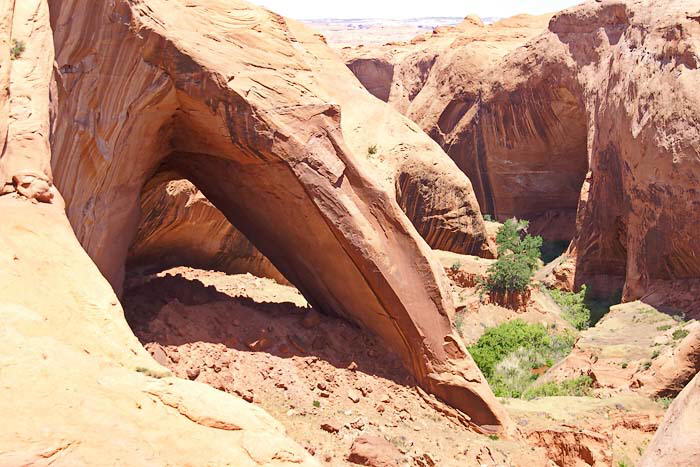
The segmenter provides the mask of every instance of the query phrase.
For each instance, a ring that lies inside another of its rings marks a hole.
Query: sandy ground
[[[306,302],[296,289],[249,275],[232,275],[183,267],[169,270],[154,276],[130,278],[124,301],[128,320],[142,343],[161,364],[173,370],[177,376],[206,383],[260,405],[284,424],[289,435],[304,446],[327,466],[345,466],[352,442],[359,436],[376,435],[387,440],[398,449],[397,466],[493,466],[516,465],[540,466],[553,465],[546,457],[541,435],[554,436],[568,453],[566,436],[582,428],[602,433],[600,438],[586,439],[615,453],[615,459],[630,459],[649,441],[653,430],[649,431],[663,411],[659,405],[640,399],[633,402],[584,398],[550,398],[533,401],[503,400],[521,429],[523,441],[506,441],[477,435],[461,424],[450,409],[417,388],[397,357],[376,339],[344,320],[318,314]],[[644,413],[641,429],[634,423]],[[526,440],[531,432],[536,432],[537,439]]]

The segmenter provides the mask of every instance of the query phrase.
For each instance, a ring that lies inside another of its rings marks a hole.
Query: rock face
[[[411,164],[431,164],[436,171],[451,172],[454,166],[417,127],[369,95],[321,40],[302,26],[240,1],[200,0],[186,2],[121,0],[109,4],[84,0],[39,0],[17,3],[11,37],[27,38],[27,55],[7,68],[7,39],[4,54],[2,112],[9,116],[2,162],[5,243],[1,302],[14,312],[56,324],[45,329],[44,338],[64,339],[68,354],[50,368],[59,371],[84,352],[86,363],[74,365],[93,385],[97,405],[116,398],[141,410],[140,394],[157,409],[125,418],[127,437],[143,431],[132,427],[153,419],[167,406],[177,410],[182,439],[190,436],[180,416],[205,427],[192,436],[210,457],[195,462],[221,464],[222,457],[248,459],[250,464],[314,463],[260,414],[255,423],[236,425],[229,415],[247,410],[234,408],[213,412],[210,404],[221,405],[219,396],[186,396],[205,389],[169,382],[152,390],[146,378],[164,376],[140,348],[126,326],[117,299],[75,241],[74,235],[102,274],[117,291],[121,287],[128,248],[138,229],[141,188],[159,168],[185,174],[319,310],[351,319],[383,339],[399,355],[421,386],[467,414],[476,429],[512,433],[512,425],[452,328],[453,307],[443,288],[444,274],[393,196],[397,171],[411,175]],[[102,419],[87,411],[64,438],[80,440],[79,454],[58,446],[65,455],[89,463],[108,431],[95,426]],[[155,447],[155,453],[140,457],[142,463],[170,445],[157,429],[134,445]],[[446,226],[467,207],[478,214],[473,195],[444,210]],[[30,419],[38,426],[53,426],[67,412],[47,409]],[[128,367],[142,373],[130,391],[115,382]],[[40,377],[14,374],[13,394]],[[274,433],[274,442],[257,442],[258,422]],[[368,142],[377,141],[379,162],[368,161]],[[42,346],[8,339],[14,356],[18,349]],[[76,406],[66,391],[58,397],[66,410]],[[77,438],[77,429],[96,434],[95,443]],[[17,331],[27,339],[37,333],[20,323]],[[24,405],[46,394],[25,392]],[[374,167],[383,168],[385,177],[366,175]],[[470,194],[468,178],[460,175],[465,195]],[[26,434],[44,432],[27,423]],[[259,447],[256,453],[245,447],[246,439]],[[12,448],[33,455],[34,446]],[[37,294],[34,285],[47,284],[45,293]],[[105,372],[109,362],[115,366],[111,379]],[[67,281],[53,287],[54,275]],[[232,447],[223,451],[213,447],[223,443]],[[190,457],[173,454],[181,464]],[[209,437],[211,428],[224,431]],[[474,226],[484,229],[477,215]],[[17,260],[35,257],[35,263]]]
[[[128,268],[148,267],[154,265],[163,268],[182,265],[211,268],[231,274],[250,273],[260,277],[271,278],[282,284],[287,284],[286,278],[258,251],[242,233],[233,226],[216,207],[212,205],[196,187],[175,172],[163,171],[154,176],[144,187],[141,199],[142,220],[136,237],[129,251]]]
[[[547,29],[518,48],[512,47],[503,56],[468,45],[460,55],[474,60],[451,58],[451,73],[444,75],[433,71],[410,106],[397,97],[393,102],[439,142],[472,181],[482,210],[500,219],[511,216],[531,219],[534,232],[553,240],[574,238],[568,255],[576,259],[575,285],[588,284],[598,295],[607,295],[623,288],[626,302],[645,297],[651,304],[696,311],[700,262],[692,225],[697,225],[700,195],[697,189],[700,172],[698,121],[700,102],[695,91],[699,82],[697,38],[700,34],[697,5],[689,1],[651,1],[629,2],[608,0],[587,3],[554,15]],[[458,35],[463,42],[475,41],[475,34],[466,29]],[[453,46],[437,57],[448,61]],[[421,67],[413,66],[413,76],[421,75]],[[445,76],[436,84],[429,78]]]
[[[155,363],[130,331],[114,291],[79,244],[66,217],[61,196],[51,182],[50,114],[55,115],[48,96],[55,90],[51,84],[54,53],[47,3],[40,0],[2,3],[0,29],[0,97],[2,152],[0,163],[4,189],[0,201],[0,313],[3,323],[0,342],[2,377],[0,408],[6,415],[7,423],[0,432],[0,465],[103,465],[117,462],[126,465],[222,465],[233,462],[243,466],[319,465],[305,450],[287,438],[281,425],[263,410],[203,385],[172,378],[167,370]],[[10,62],[9,47],[11,37],[25,46],[25,51]]]
[[[677,467],[696,465],[700,464],[700,430],[697,415],[700,410],[700,374],[693,379],[693,380],[681,393],[671,405],[662,423],[639,464],[640,467],[654,467],[658,466]]]

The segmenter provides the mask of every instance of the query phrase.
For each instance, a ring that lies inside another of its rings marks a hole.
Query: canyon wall
[[[700,267],[692,228],[700,219],[694,206],[699,203],[698,180],[700,173],[698,118],[700,106],[695,88],[699,85],[698,59],[699,9],[692,1],[630,2],[607,0],[587,3],[554,15],[539,35],[522,36],[503,54],[496,41],[463,27],[446,51],[439,52],[434,71],[443,58],[451,64],[446,73],[433,71],[410,106],[401,101],[396,104],[438,142],[472,180],[482,211],[502,219],[514,216],[531,220],[531,233],[542,234],[546,240],[574,240],[567,254],[576,259],[575,285],[588,284],[596,294],[608,296],[622,289],[624,300],[643,299],[656,306],[681,310],[696,317]],[[384,57],[387,50],[343,51],[348,62],[356,55]],[[394,52],[401,62],[416,46],[407,44],[402,55]],[[457,57],[453,52],[459,43],[466,44]]]
[[[141,220],[139,200],[143,185],[163,166],[186,176],[319,311],[347,317],[377,335],[401,357],[422,386],[469,415],[474,424],[488,431],[508,431],[510,423],[459,339],[453,335],[451,320],[455,310],[444,292],[442,268],[429,258],[429,248],[395,201],[395,180],[398,169],[412,177],[417,167],[431,165],[436,172],[455,172],[453,162],[414,124],[368,94],[318,36],[300,25],[246,3],[218,0],[176,3],[161,1],[120,0],[112,6],[80,0],[49,1],[56,51],[58,116],[52,138],[54,180],[66,200],[67,215],[83,247],[116,290],[121,286],[127,252]],[[460,206],[443,209],[446,217],[428,225],[451,225],[455,216],[466,216],[477,231],[484,228],[467,177],[457,172],[463,194],[443,198]],[[377,145],[377,161],[368,157],[371,145]],[[479,250],[483,243],[473,242],[467,246]]]

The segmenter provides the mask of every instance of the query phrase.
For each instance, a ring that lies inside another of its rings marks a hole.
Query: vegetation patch
[[[673,327],[670,325],[664,325],[656,328],[658,332],[659,331],[666,331],[671,329]]]
[[[10,51],[11,59],[16,60],[20,58],[25,51],[26,47],[24,42],[13,39],[12,44]]]
[[[536,381],[540,374],[570,353],[576,337],[570,332],[558,335],[549,335],[545,327],[540,324],[529,324],[521,320],[514,320],[490,329],[472,346],[468,350],[486,378],[497,397],[522,397],[523,393]]]
[[[590,326],[591,312],[587,305],[585,300],[587,289],[585,284],[578,293],[562,291],[555,289],[549,290],[549,294],[562,310],[562,317],[572,325],[575,329],[580,330],[586,329]]]
[[[673,339],[675,340],[679,340],[683,339],[689,335],[689,331],[685,329],[676,329],[672,334]]]
[[[373,145],[368,147],[368,154],[370,155],[374,155],[377,153],[378,149],[377,145]]]
[[[588,376],[582,376],[578,378],[566,380],[561,382],[550,382],[540,385],[531,387],[525,391],[522,397],[529,400],[540,397],[565,396],[576,396],[580,397],[592,395],[593,380]]]

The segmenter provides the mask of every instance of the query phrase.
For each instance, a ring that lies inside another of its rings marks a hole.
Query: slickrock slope
[[[693,379],[673,403],[667,412],[663,422],[656,433],[639,464],[639,467],[682,467],[700,464],[700,428],[697,415],[700,411],[700,374]]]
[[[282,284],[288,283],[279,271],[250,242],[247,238],[230,223],[216,207],[212,205],[196,187],[176,173],[165,171],[157,174],[145,184],[141,198],[142,223],[130,249],[127,263],[129,268],[148,267],[155,265],[161,267],[187,265],[195,267],[207,267],[232,274],[249,273],[259,277],[271,278]]]
[[[482,210],[499,218],[515,216],[532,220],[532,231],[553,240],[574,238],[569,254],[576,259],[575,285],[587,284],[602,296],[624,288],[625,301],[642,299],[656,306],[669,306],[689,312],[696,311],[700,273],[700,254],[693,238],[698,220],[700,166],[699,101],[698,41],[700,26],[698,5],[690,0],[643,1],[629,2],[606,0],[588,2],[553,16],[546,31],[498,60],[498,56],[464,65],[452,59],[454,71],[439,83],[427,83],[420,89],[428,101],[438,101],[436,112],[420,106],[417,97],[407,111],[402,104],[397,105],[438,141],[473,182]],[[421,75],[421,66],[414,66],[413,75]],[[440,103],[442,96],[449,96],[449,104]]]
[[[25,27],[11,33],[28,41],[27,57],[12,64],[9,139],[1,161],[5,195],[27,207],[28,215],[15,214],[16,223],[30,219],[37,202],[49,204],[57,216],[48,223],[73,238],[60,213],[64,198],[68,220],[84,250],[115,289],[121,289],[127,251],[138,227],[141,188],[162,165],[187,176],[320,311],[349,318],[376,335],[396,352],[422,387],[466,413],[474,427],[490,432],[514,432],[509,420],[452,328],[453,306],[443,287],[444,276],[428,247],[394,199],[396,180],[418,174],[437,178],[454,171],[454,164],[412,123],[369,95],[321,40],[300,25],[242,2],[217,0],[183,2],[122,0],[110,4],[83,0],[37,0],[19,5]],[[94,304],[77,286],[91,290],[92,283],[80,281],[80,262],[70,259],[81,252],[76,248],[58,256],[31,277],[27,274],[13,280],[1,303],[54,298],[49,276],[60,274],[73,281],[73,288],[60,288],[72,298],[56,309],[71,327],[70,344],[101,361],[108,356],[118,366],[133,368],[127,339],[131,338],[116,300]],[[467,249],[481,251],[483,224],[467,177],[457,173],[461,192],[437,193],[429,199],[406,195],[404,204],[419,213],[424,205],[441,206],[445,214],[425,223],[428,236],[463,215],[474,233]],[[225,431],[234,429],[228,420],[215,420],[169,396],[158,397],[163,403]],[[40,242],[46,237],[12,226],[7,251],[18,249],[11,242]],[[368,162],[368,144],[377,144],[379,162]],[[110,350],[83,344],[86,338],[103,342]],[[386,177],[366,174],[372,168],[384,168]],[[100,331],[101,325],[118,334],[113,340]],[[36,294],[35,283],[47,284],[47,293]],[[268,461],[288,459],[275,450]],[[105,287],[94,268],[86,272]],[[50,73],[55,47],[55,74]],[[41,306],[29,306],[42,316]]]
[[[633,302],[612,307],[609,313],[594,327],[582,332],[571,354],[552,368],[542,377],[543,381],[553,380],[560,381],[586,375],[591,377],[595,383],[597,393],[607,395],[635,391],[652,398],[676,396],[692,379],[700,368],[700,322],[680,322],[642,302]]]
[[[3,149],[1,159],[5,195],[0,198],[0,314],[3,324],[0,330],[0,368],[2,375],[0,407],[6,419],[0,434],[0,465],[133,465],[223,465],[260,466],[319,465],[305,450],[287,438],[281,425],[262,409],[220,393],[204,385],[171,378],[170,372],[156,364],[135,338],[124,319],[122,309],[112,289],[79,244],[66,217],[62,197],[51,184],[49,130],[50,100],[53,53],[48,7],[44,1],[27,0],[2,9],[2,72]],[[9,37],[22,42],[27,50],[9,62]]]

